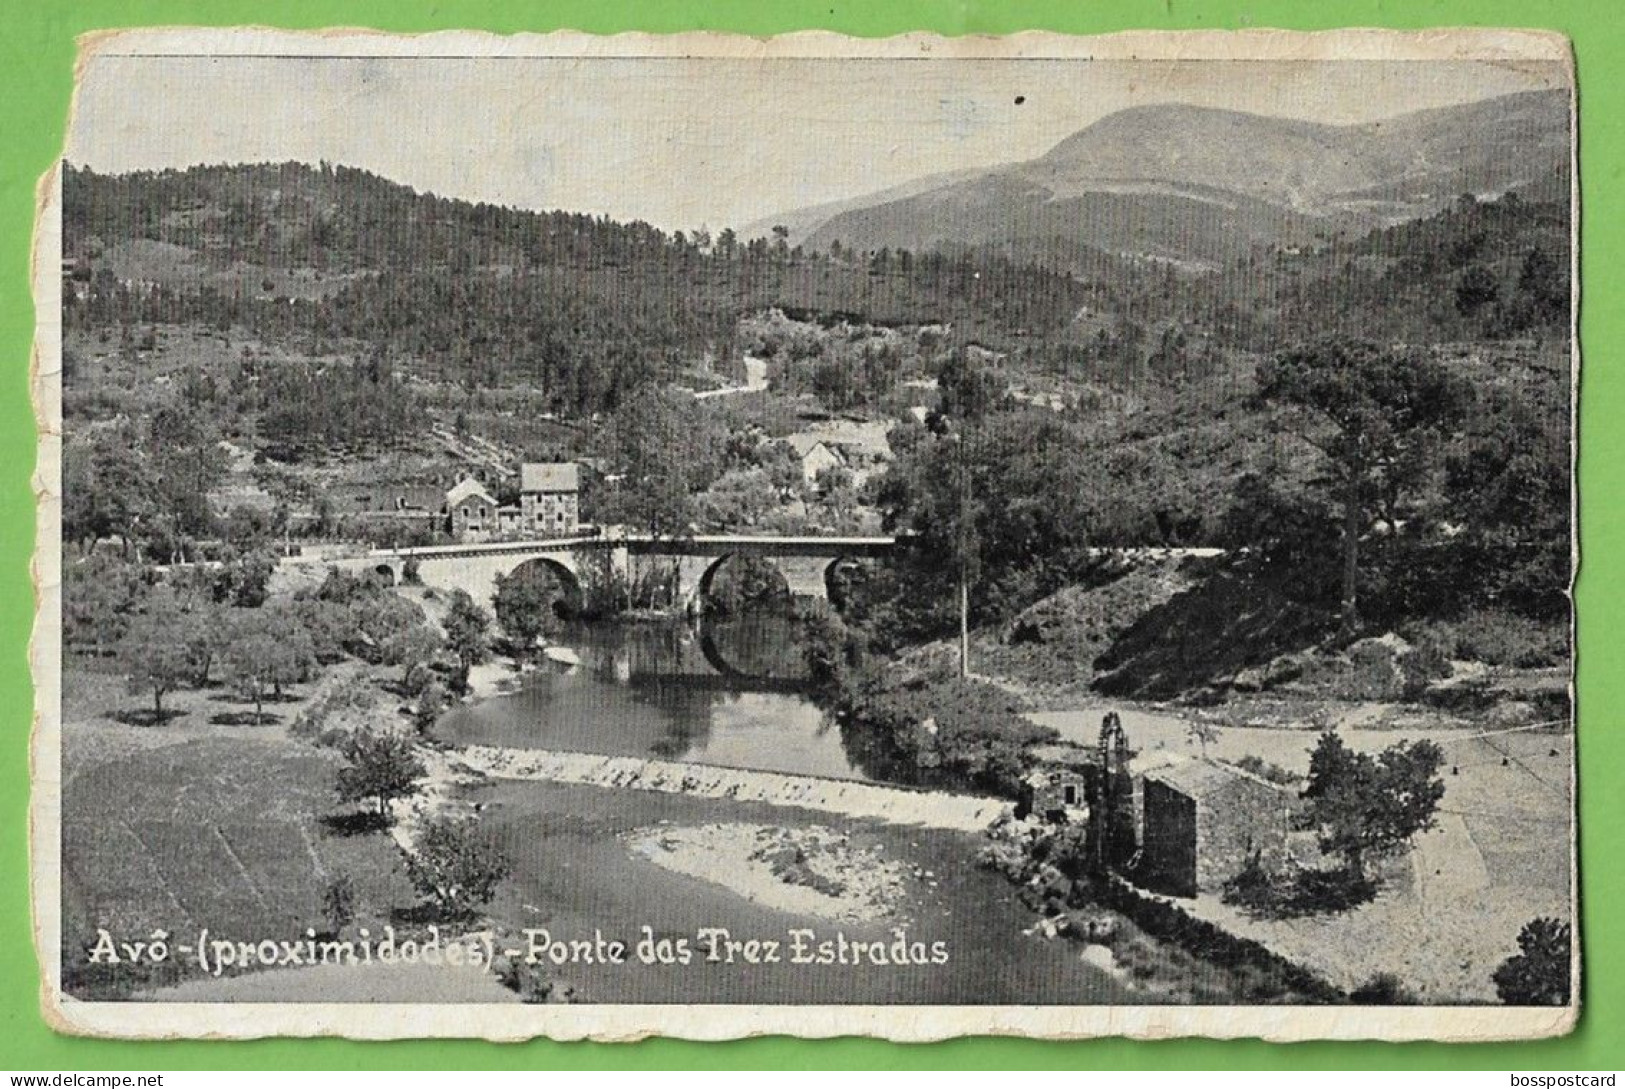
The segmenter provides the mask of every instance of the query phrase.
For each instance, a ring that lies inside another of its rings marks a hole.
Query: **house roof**
[[[558,462],[554,463],[525,463],[521,465],[520,488],[522,492],[570,492],[579,491],[579,466],[573,462]]]
[[[448,506],[455,506],[468,498],[476,496],[482,498],[488,502],[495,503],[494,499],[479,481],[472,478],[465,478],[446,492],[446,501]]]
[[[1284,794],[1285,788],[1234,766],[1209,759],[1192,759],[1149,770],[1145,774],[1146,780],[1159,782],[1190,797],[1198,799],[1234,784],[1239,780],[1248,780]]]
[[[819,436],[806,434],[793,434],[785,437],[783,441],[792,448],[798,457],[805,458],[817,447],[822,446],[831,454],[835,454],[829,443],[823,438]]]
[[[1030,750],[1031,754],[1043,765],[1053,768],[1062,768],[1075,769],[1096,767],[1099,763],[1099,750],[1095,747],[1089,747],[1067,742],[1035,745]]]

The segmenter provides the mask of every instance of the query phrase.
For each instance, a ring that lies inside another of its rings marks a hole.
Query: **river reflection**
[[[436,734],[455,743],[646,756],[726,766],[853,779],[867,778],[848,760],[837,725],[803,693],[805,675],[795,622],[781,615],[762,613],[692,627],[686,624],[583,624],[572,626],[555,641],[579,655],[581,664],[568,667],[545,661],[525,676],[519,690],[451,710],[437,725]]]

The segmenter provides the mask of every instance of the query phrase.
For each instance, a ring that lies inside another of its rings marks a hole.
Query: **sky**
[[[753,62],[727,59],[170,57],[98,55],[86,63],[65,153],[70,162],[108,172],[230,162],[302,160],[348,164],[439,195],[535,209],[563,209],[647,221],[665,229],[742,226],[797,208],[856,196],[928,175],[1030,159],[1103,116],[1138,104],[1182,102],[1333,123],[1356,123],[1566,82],[1559,65],[1426,61],[1242,62],[779,59]]]

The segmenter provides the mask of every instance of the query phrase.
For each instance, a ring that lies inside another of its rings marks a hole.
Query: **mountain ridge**
[[[862,196],[805,208],[763,221],[791,226],[791,243],[823,249],[835,242],[854,250],[990,247],[1017,258],[1065,260],[1069,248],[1092,247],[1122,254],[1210,266],[1244,255],[1256,245],[1302,245],[1329,234],[1362,232],[1430,214],[1467,192],[1481,197],[1524,188],[1551,198],[1566,190],[1569,166],[1569,96],[1563,91],[1530,91],[1356,124],[1339,125],[1182,103],[1148,104],[1114,112],[1064,138],[1035,159],[915,181]]]

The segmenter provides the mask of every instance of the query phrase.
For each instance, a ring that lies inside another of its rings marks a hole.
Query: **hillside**
[[[837,243],[855,250],[985,247],[1022,259],[1062,259],[1083,247],[1210,267],[1247,254],[1257,245],[1300,245],[1315,239],[1358,234],[1437,211],[1464,192],[1487,197],[1518,189],[1539,200],[1566,196],[1569,158],[1569,102],[1559,92],[1529,92],[1361,125],[1332,125],[1175,104],[1144,105],[1112,114],[1061,141],[1038,159],[946,178],[913,193],[906,186],[852,201],[787,214],[778,221],[797,226],[793,236],[813,249]]]
[[[732,339],[740,316],[773,307],[813,315],[856,315],[886,325],[949,324],[960,337],[1008,347],[1016,334],[1061,335],[1084,298],[1084,288],[1063,275],[997,258],[926,259],[895,266],[771,246],[762,238],[740,244],[731,231],[709,240],[567,212],[537,213],[437,198],[351,168],[285,162],[110,176],[70,167],[64,173],[64,247],[76,284],[63,315],[70,329],[114,329],[174,323],[243,330],[271,343],[296,340],[317,356],[339,342],[358,342],[414,376],[473,388],[516,383],[543,394],[552,410],[579,416],[613,408],[627,390],[649,381],[671,381],[690,367],[737,358]]]

